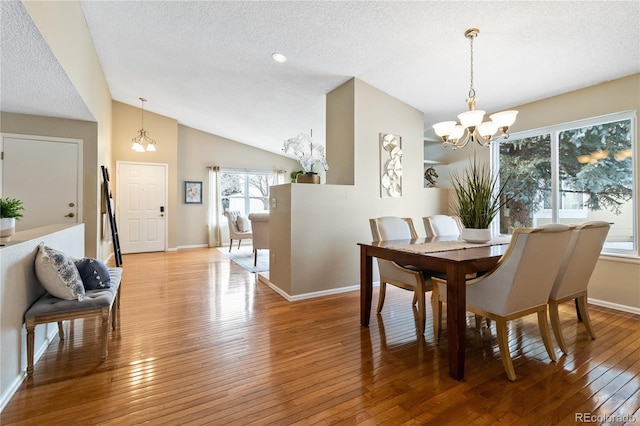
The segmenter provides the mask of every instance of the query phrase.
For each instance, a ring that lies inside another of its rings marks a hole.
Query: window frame
[[[551,217],[552,223],[557,223],[560,216],[559,204],[560,200],[560,178],[559,174],[560,166],[559,158],[560,142],[560,132],[573,130],[579,128],[599,125],[619,121],[630,120],[630,130],[632,157],[632,185],[633,245],[631,249],[619,249],[603,247],[602,255],[638,258],[638,218],[639,189],[638,178],[638,166],[637,113],[636,109],[625,111],[557,124],[524,131],[511,133],[509,139],[522,139],[546,134],[550,135],[551,167],[551,185],[552,189],[551,200]],[[499,173],[500,157],[500,146],[497,142],[491,145],[490,164],[494,173]],[[492,227],[493,232],[499,230],[499,218],[496,218]]]
[[[275,185],[277,180],[277,173],[271,170],[245,169],[220,168],[220,177],[224,174],[232,174],[243,175],[244,185],[243,192],[244,190],[243,197],[235,196],[228,196],[225,198],[231,198],[244,199],[244,210],[247,216],[251,213],[250,204],[251,206],[251,199],[255,199],[255,196],[250,196],[248,175],[258,175],[271,176],[273,183],[269,186]],[[222,203],[222,199],[226,197],[221,194],[222,188],[221,184],[218,189],[220,192],[219,197],[221,205],[220,205],[218,210],[224,214],[225,209]],[[267,193],[267,201],[269,196]],[[267,203],[267,209],[269,206]]]

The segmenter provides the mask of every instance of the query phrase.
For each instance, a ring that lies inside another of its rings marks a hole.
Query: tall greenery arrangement
[[[13,198],[0,198],[0,218],[12,218],[19,219],[23,217],[22,211],[24,210],[23,203],[21,200]]]
[[[453,212],[459,217],[466,228],[484,229],[489,227],[493,219],[503,206],[513,198],[505,194],[505,189],[508,182],[508,178],[501,183],[498,175],[492,175],[490,170],[484,163],[479,165],[474,154],[469,167],[461,173],[452,172],[450,180],[457,196],[453,206]]]

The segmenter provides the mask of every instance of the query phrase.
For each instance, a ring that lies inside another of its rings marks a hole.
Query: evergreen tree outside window
[[[635,112],[625,112],[511,135],[510,139],[493,146],[493,158],[499,166],[501,179],[512,174],[508,187],[508,194],[515,195],[514,200],[502,209],[499,216],[501,233],[510,233],[518,226],[538,226],[545,223],[577,224],[593,220],[602,220],[612,223],[603,252],[630,254],[637,254],[637,213],[634,207],[636,195],[634,162],[636,137]]]

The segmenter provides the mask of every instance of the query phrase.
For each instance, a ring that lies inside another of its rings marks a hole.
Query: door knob
[[[63,217],[68,217],[72,218],[76,215],[72,212],[68,214]]]

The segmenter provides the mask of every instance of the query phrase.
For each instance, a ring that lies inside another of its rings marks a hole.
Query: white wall
[[[327,154],[332,150],[332,143],[351,143],[354,148],[354,164],[329,164],[326,181],[331,181],[331,174],[335,172],[344,177],[355,176],[355,185],[326,185],[290,184],[273,187],[272,194],[276,201],[276,208],[272,207],[270,220],[271,238],[271,260],[269,278],[272,284],[293,299],[310,295],[359,285],[360,265],[358,242],[370,242],[372,238],[368,220],[374,217],[394,215],[413,218],[419,234],[425,236],[421,217],[442,212],[447,190],[423,187],[423,117],[421,112],[355,78],[346,84],[352,95],[327,98],[327,109],[332,108],[332,102],[353,101],[354,114],[327,115],[327,134],[331,136],[333,126],[354,129],[351,140],[346,140],[344,136],[338,141],[327,140]],[[380,160],[379,133],[392,133],[402,136],[403,160],[403,196],[399,198],[380,198]],[[335,90],[345,90],[344,86]]]
[[[26,374],[26,331],[23,325],[24,313],[38,297],[46,292],[35,276],[34,264],[38,243],[43,242],[48,246],[54,248],[74,257],[80,258],[84,256],[84,224],[77,225],[52,225],[16,233],[7,241],[0,242],[6,246],[0,247],[0,409],[1,411],[20,385]],[[50,343],[47,339],[57,328],[56,323],[35,326],[35,361]]]

